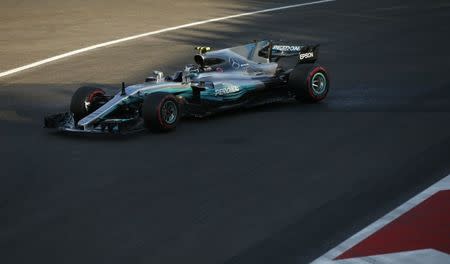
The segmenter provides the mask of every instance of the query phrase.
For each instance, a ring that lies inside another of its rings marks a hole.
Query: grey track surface
[[[0,263],[296,263],[307,263],[426,187],[449,173],[450,163],[450,37],[450,3],[446,1],[373,1],[339,0],[333,3],[288,10],[201,26],[137,40],[80,55],[14,75],[0,80]],[[72,93],[82,83],[100,83],[118,88],[122,80],[130,83],[139,82],[154,69],[173,71],[192,60],[192,45],[203,44],[220,48],[260,38],[285,39],[322,43],[321,63],[328,67],[332,77],[332,90],[326,101],[317,105],[292,103],[262,107],[249,111],[224,114],[204,120],[185,120],[176,132],[164,135],[144,134],[126,138],[68,137],[51,134],[41,128],[44,114],[66,109]],[[176,22],[166,15],[161,16],[158,26],[199,19],[204,16],[174,8],[181,17]],[[276,3],[248,1],[249,9],[281,5]],[[220,1],[208,1],[202,12],[207,13],[209,4],[221,16]],[[37,51],[29,45],[29,53],[38,57],[55,55],[45,51]],[[136,21],[122,27],[134,33],[140,22]],[[112,6],[125,13],[134,13],[124,6]],[[157,16],[162,2],[148,13]],[[15,48],[3,38],[1,46]],[[223,6],[223,15],[235,12]],[[109,40],[106,31],[98,40]],[[112,30],[111,35],[127,33]],[[39,18],[44,25],[47,17]]]

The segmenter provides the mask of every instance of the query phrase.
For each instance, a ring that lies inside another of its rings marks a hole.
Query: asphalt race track
[[[333,2],[290,9],[207,24],[135,40],[77,55],[0,79],[0,263],[228,263],[308,263],[353,234],[450,172],[450,3],[446,0],[424,1],[338,0]],[[130,137],[69,137],[51,133],[42,128],[43,115],[67,109],[74,90],[82,84],[95,83],[118,90],[122,81],[129,84],[140,82],[155,69],[171,72],[192,61],[195,44],[221,48],[264,38],[321,43],[320,63],[330,69],[332,89],[327,100],[319,104],[278,104],[243,112],[233,112],[201,120],[184,120],[175,133],[165,134],[142,134]],[[0,67],[2,71],[85,46],[143,32],[215,17],[297,3],[302,1],[191,1],[192,5],[178,4],[174,1],[138,1],[134,4],[112,1],[68,2],[67,6],[49,1],[21,1],[19,6],[8,0],[0,3],[0,11],[19,19],[2,23],[0,41]]]

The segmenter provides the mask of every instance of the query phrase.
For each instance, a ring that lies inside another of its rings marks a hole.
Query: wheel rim
[[[161,111],[162,118],[164,121],[166,123],[170,125],[174,123],[177,119],[178,112],[177,109],[177,105],[172,101],[166,101],[163,105]]]
[[[95,91],[88,96],[84,102],[84,106],[87,113],[91,112],[91,107],[92,103],[95,99],[96,97],[104,95],[104,92],[100,91],[96,90],[98,91]]]
[[[326,89],[327,82],[326,78],[324,74],[320,72],[318,72],[312,77],[311,86],[312,89],[315,95],[321,95]]]

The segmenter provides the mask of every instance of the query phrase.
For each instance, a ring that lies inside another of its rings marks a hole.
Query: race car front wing
[[[74,117],[72,113],[67,112],[50,115],[45,117],[44,122],[44,127],[47,128],[55,129],[60,132],[75,133],[82,133],[105,134],[129,134],[139,132],[145,130],[142,119],[140,118],[116,119],[105,119],[97,123],[97,125],[87,127],[83,127],[77,126]]]

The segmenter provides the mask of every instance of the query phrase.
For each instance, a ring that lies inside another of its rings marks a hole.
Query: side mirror
[[[146,82],[156,82],[157,81],[156,77],[152,76],[150,76],[146,78],[145,81]]]
[[[150,76],[145,79],[145,82],[158,82],[165,81],[164,73],[160,71],[155,71],[152,73],[156,76]]]
[[[153,72],[156,76],[156,81],[159,82],[164,81],[164,73],[160,71],[155,71]]]

